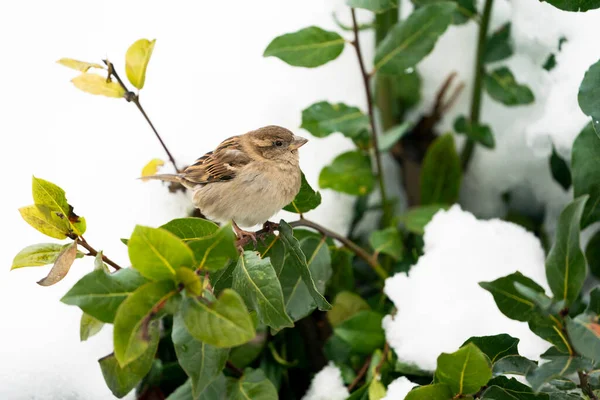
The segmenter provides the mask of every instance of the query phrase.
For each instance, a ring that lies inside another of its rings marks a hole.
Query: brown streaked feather
[[[225,140],[213,151],[207,153],[201,157],[192,165],[185,169],[182,173],[182,178],[192,184],[203,184],[226,181],[233,179],[239,169],[253,160],[243,151],[238,135]]]

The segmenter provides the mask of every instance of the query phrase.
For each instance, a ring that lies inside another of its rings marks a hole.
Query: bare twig
[[[378,139],[373,108],[373,100],[370,85],[370,75],[365,68],[360,45],[359,36],[359,27],[357,23],[355,9],[351,8],[354,38],[352,43],[355,49],[359,63],[367,101],[368,112],[370,121],[374,155],[375,157],[378,178],[382,201],[384,208],[388,205],[385,186],[381,156],[378,144]]]
[[[589,384],[588,377],[587,373],[583,371],[579,370],[578,369],[578,374],[580,382],[580,385],[579,385],[583,392],[585,394],[592,400],[599,400],[598,398]]]
[[[99,253],[81,236],[80,235],[78,242],[81,246],[88,250],[89,254],[90,255],[95,257]],[[115,270],[119,270],[123,268],[114,262],[104,255],[103,254],[102,259],[106,264],[107,264],[114,268]]]
[[[386,340],[384,347],[381,358],[375,369],[374,374],[374,376],[380,375],[379,374],[382,367],[385,362],[389,352],[389,345],[387,341]]]
[[[363,365],[359,371],[357,375],[350,385],[348,387],[348,391],[351,392],[363,378],[367,371],[371,361],[371,356],[368,356]]]
[[[116,71],[113,64],[107,60],[102,61],[107,65],[109,74],[115,78],[119,84],[126,92],[125,99],[129,102],[133,102],[142,114],[149,125],[155,134],[160,143],[177,172],[180,172],[176,162],[173,156],[167,147],[162,138],[146,113],[139,100],[139,95],[129,90]]]

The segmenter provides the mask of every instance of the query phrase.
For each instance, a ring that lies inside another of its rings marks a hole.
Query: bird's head
[[[247,143],[255,154],[265,159],[280,162],[298,163],[298,149],[305,144],[308,140],[302,137],[295,135],[287,129],[279,126],[271,125],[247,133]]]

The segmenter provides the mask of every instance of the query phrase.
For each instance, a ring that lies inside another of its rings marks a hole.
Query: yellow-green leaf
[[[186,267],[179,267],[176,271],[176,277],[177,281],[184,285],[186,291],[188,295],[193,296],[200,296],[202,293],[203,286],[199,276],[191,269]]]
[[[116,82],[110,81],[106,78],[97,74],[87,73],[83,73],[70,81],[79,89],[90,94],[99,95],[116,98],[122,98],[125,94],[125,90]]]
[[[63,245],[52,243],[44,243],[40,244],[31,245],[23,249],[14,257],[11,270],[24,267],[39,266],[47,265],[53,263],[63,249]]]
[[[156,158],[152,160],[147,164],[146,164],[142,170],[141,176],[144,177],[155,175],[158,171],[160,167],[164,166],[164,161],[160,159]]]
[[[361,311],[372,309],[367,302],[358,295],[354,293],[346,291],[342,292],[338,293],[334,300],[332,309],[327,312],[327,317],[331,325],[335,327],[342,323],[344,321]]]
[[[52,268],[46,277],[36,283],[42,286],[49,286],[53,285],[57,283],[65,277],[74,261],[77,255],[77,243],[73,242],[62,250],[58,256]]]
[[[146,71],[148,63],[152,54],[156,39],[151,41],[144,39],[140,39],[130,46],[126,54],[126,72],[128,79],[135,88],[142,89],[145,82]]]
[[[84,234],[86,229],[86,223],[84,218],[75,214],[73,207],[69,205],[66,196],[65,191],[57,185],[53,183],[34,176],[32,178],[32,193],[34,202],[37,207],[43,207],[63,221],[65,218],[70,226],[69,230],[80,236]]]
[[[106,69],[103,65],[95,63],[91,63],[77,60],[68,58],[62,58],[56,62],[66,67],[71,68],[75,70],[80,71],[85,73],[91,68]]]
[[[101,330],[105,323],[97,319],[88,314],[83,313],[80,322],[80,341],[85,341],[96,334]]]
[[[65,239],[70,232],[70,224],[66,218],[61,218],[46,208],[41,206],[31,205],[18,209],[23,219],[34,228],[47,236],[58,239]]]

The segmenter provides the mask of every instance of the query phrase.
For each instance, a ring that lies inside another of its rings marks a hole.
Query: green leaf
[[[580,12],[584,12],[589,10],[596,9],[600,7],[600,0],[542,0],[554,6],[555,7],[565,11]]]
[[[365,354],[370,354],[376,349],[382,347],[385,341],[384,332],[381,323],[383,316],[377,312],[369,311],[361,311],[334,327],[334,334],[349,344],[354,352]]]
[[[453,14],[457,9],[456,4],[451,2],[440,2],[422,7],[414,12],[405,20],[398,23],[391,29],[386,37],[377,47],[374,62],[374,69],[385,74],[399,74],[418,63],[433,50],[438,38],[443,34],[452,21]]]
[[[214,234],[219,230],[219,226],[213,222],[200,218],[195,218],[190,217],[186,218],[181,218],[173,219],[160,227],[174,234],[185,242],[205,238]]]
[[[351,7],[356,8],[360,8],[368,10],[376,13],[380,13],[388,10],[394,8],[398,7],[398,0],[347,0],[346,3]]]
[[[383,134],[379,139],[378,145],[381,152],[386,152],[390,150],[400,139],[410,132],[413,126],[410,122],[406,122],[394,126],[385,132]]]
[[[580,292],[586,276],[586,264],[585,257],[580,248],[580,223],[584,209],[588,196],[586,195],[577,198],[571,203],[564,208],[559,217],[555,241],[548,255],[546,262],[546,274],[549,285],[557,300],[564,300],[567,307],[576,299]]]
[[[586,310],[586,312],[593,314],[598,315],[600,314],[600,287],[595,287],[590,293],[590,297],[588,306]]]
[[[301,128],[307,130],[313,135],[320,138],[325,137],[333,133],[338,132],[349,138],[355,138],[361,134],[364,130],[369,129],[369,117],[356,107],[349,106],[343,103],[339,103],[333,104],[325,101],[321,101],[313,104],[302,111],[302,123]]]
[[[570,187],[572,182],[571,173],[569,167],[567,163],[556,151],[555,147],[553,146],[551,155],[549,160],[551,172],[553,177],[555,181],[559,183],[564,190],[568,190]]]
[[[132,266],[148,279],[158,281],[158,280],[175,279],[176,269],[183,266],[194,269],[197,264],[194,259],[194,255],[188,246],[176,236],[165,229],[145,227],[137,225],[128,243],[128,251]]]
[[[595,361],[600,361],[600,324],[597,323],[597,318],[587,315],[582,314],[574,319],[567,319],[567,332],[571,343],[576,351],[585,357]]]
[[[96,334],[101,330],[104,325],[103,321],[100,321],[88,314],[83,313],[80,322],[80,341],[85,341]]]
[[[264,325],[257,328],[256,336],[251,341],[231,349],[229,356],[229,361],[235,366],[240,369],[243,369],[255,361],[261,354],[267,342],[268,336],[267,329]]]
[[[50,237],[58,239],[64,239],[71,234],[70,225],[66,218],[59,217],[55,212],[51,212],[47,207],[41,206],[31,205],[18,209],[23,219],[31,226],[40,232]]]
[[[375,180],[373,175],[369,158],[360,151],[351,151],[342,154],[336,157],[331,164],[323,168],[319,177],[319,186],[322,188],[329,188],[339,192],[355,195],[364,195],[371,192],[374,186]]]
[[[264,243],[259,242],[256,249],[260,254],[261,258],[269,257],[271,264],[275,270],[276,274],[279,276],[284,266],[285,258],[286,258],[285,247],[279,235],[272,235],[265,239]]]
[[[350,291],[354,290],[354,273],[352,265],[352,261],[354,254],[350,251],[342,247],[340,248],[336,248],[332,251],[331,258],[332,274],[327,287],[327,292],[331,297],[342,291]]]
[[[140,90],[142,89],[145,83],[146,70],[155,45],[155,39],[150,41],[146,39],[140,39],[133,43],[127,50],[125,59],[126,73],[128,79],[134,87]]]
[[[263,57],[274,56],[293,66],[306,67],[312,68],[317,67],[335,59],[341,54],[344,48],[345,40],[338,34],[334,32],[326,31],[316,26],[312,26],[293,33],[284,34],[273,39],[264,52]]]
[[[414,389],[409,392],[405,398],[405,400],[449,400],[453,398],[452,392],[449,386],[445,384],[440,384],[439,383],[425,386],[421,386]]]
[[[417,105],[421,99],[421,78],[416,68],[411,68],[398,75],[378,75],[376,83],[376,97],[385,96],[384,93],[391,92],[392,98],[397,99],[400,105],[393,105],[397,107],[399,112],[407,110]]]
[[[597,231],[592,237],[586,246],[585,255],[591,273],[596,277],[600,277],[600,231]]]
[[[51,269],[46,277],[36,283],[42,286],[50,286],[55,284],[62,280],[66,276],[77,256],[77,242],[74,242],[64,247],[58,255]]]
[[[383,384],[379,379],[373,379],[369,385],[368,392],[368,399],[371,400],[379,400],[383,399],[386,395],[386,389]]]
[[[243,376],[238,380],[231,383],[227,388],[227,400],[246,400],[250,399],[255,400],[277,400],[278,396],[277,391],[269,379],[265,375],[263,371],[259,369],[246,369]]]
[[[43,207],[62,220],[65,220],[71,231],[78,236],[84,235],[86,228],[85,219],[76,215],[73,211],[73,207],[68,204],[64,190],[58,186],[48,181],[33,176],[32,179],[32,191],[34,204],[39,207]]]
[[[509,355],[495,361],[493,367],[493,375],[520,375],[524,376],[532,369],[537,367],[536,363],[524,357],[517,355]]]
[[[112,81],[101,75],[90,73],[84,73],[71,80],[75,87],[87,93],[95,95],[101,95],[113,98],[123,98],[125,94],[125,90],[118,82]]]
[[[511,355],[518,355],[518,347],[519,339],[513,337],[507,334],[501,334],[492,336],[473,337],[469,338],[461,347],[467,345],[468,343],[472,343],[478,347],[480,351],[484,353],[490,360],[492,364],[503,357]]]
[[[38,266],[42,266],[54,263],[56,259],[65,246],[63,245],[52,243],[44,243],[27,246],[23,249],[14,257],[11,270],[25,267]]]
[[[281,287],[275,271],[270,262],[269,258],[261,259],[257,253],[252,251],[245,251],[242,256],[238,259],[237,265],[233,273],[233,284],[232,288],[240,294],[250,309],[256,311],[259,317],[259,321],[277,330],[286,327],[294,327],[293,322],[287,314],[284,305],[284,300]]]
[[[510,38],[511,28],[510,21],[496,30],[492,35],[488,37],[485,48],[483,57],[484,63],[489,63],[503,60],[512,56],[514,52],[512,42]]]
[[[556,346],[561,352],[568,353],[569,351],[569,346],[566,338],[562,332],[562,325],[556,316],[550,315],[544,315],[540,313],[534,313],[528,321],[528,325],[531,331],[540,337]]]
[[[596,126],[600,117],[600,102],[598,99],[600,95],[600,91],[599,87],[600,83],[600,61],[598,61],[589,68],[585,74],[582,82],[579,88],[578,99],[579,105],[582,111],[587,115],[591,117],[596,128]],[[590,1],[594,1],[598,4],[595,8],[600,7],[600,1],[596,0],[587,0]],[[598,130],[596,130],[596,134],[600,137]]]
[[[172,339],[178,362],[190,378],[193,390],[193,395],[198,396],[214,381],[221,375],[221,372],[225,366],[229,353],[229,349],[217,348],[196,339],[188,332],[180,312],[174,316],[172,332]]]
[[[286,262],[279,276],[284,296],[286,310],[289,316],[295,321],[299,320],[310,314],[317,306],[317,304],[305,283],[296,265]],[[300,247],[307,261],[307,266],[316,288],[319,293],[325,293],[326,285],[332,274],[331,264],[331,260],[326,241],[312,237],[306,237],[300,241]]]
[[[60,301],[66,304],[79,306],[81,310],[101,321],[107,323],[113,323],[119,305],[132,293],[138,288],[149,282],[136,271],[130,268],[126,268],[117,271],[113,274],[109,274],[102,270],[96,270],[86,275],[77,282],[64,296]]]
[[[94,258],[94,270],[101,270],[107,273],[110,273],[108,266],[104,263],[103,258],[103,252],[101,249],[100,252],[99,250]]]
[[[447,209],[449,206],[438,204],[433,204],[425,206],[419,206],[408,209],[406,213],[400,216],[400,221],[404,223],[405,227],[408,231],[419,235],[423,235],[425,226],[430,222],[433,217],[438,211]]]
[[[545,384],[557,378],[575,373],[579,369],[587,369],[591,367],[591,362],[579,357],[574,357],[564,354],[554,354],[548,355],[548,351],[540,357],[550,360],[547,362],[541,363],[539,367],[528,372],[526,378],[534,391],[538,391]]]
[[[478,124],[472,124],[463,114],[455,120],[454,124],[454,128],[457,133],[465,134],[468,138],[486,147],[491,149],[495,148],[495,140],[492,131],[488,125]]]
[[[230,289],[224,289],[217,300],[207,305],[204,299],[186,298],[183,304],[182,313],[188,331],[194,338],[211,345],[218,347],[233,347],[247,342],[255,337],[255,328],[249,313],[240,295]]]
[[[193,397],[191,381],[189,379],[166,398],[168,400],[225,400],[225,395],[227,380],[223,374],[221,374],[197,397]]]
[[[533,92],[526,85],[520,84],[516,81],[514,76],[510,70],[506,67],[501,67],[487,73],[486,72],[484,80],[486,91],[495,100],[507,106],[525,105],[533,103],[535,99]]]
[[[535,313],[535,303],[517,291],[514,285],[517,282],[534,290],[543,293],[544,289],[539,285],[529,278],[517,271],[514,273],[491,282],[480,282],[479,285],[484,289],[490,292],[493,296],[497,306],[503,314],[512,319],[525,322],[529,321]]]
[[[451,389],[453,394],[470,394],[475,393],[491,379],[492,375],[491,366],[488,359],[473,342],[461,347],[458,351],[450,354],[442,353],[437,360],[437,368],[435,372],[436,382],[447,384]]]
[[[339,325],[344,321],[361,311],[372,309],[367,302],[358,295],[354,293],[346,291],[342,292],[338,293],[334,300],[332,309],[327,312],[327,317],[332,327],[335,327]]]
[[[573,144],[571,162],[571,169],[573,181],[574,198],[577,198],[585,194],[589,195],[589,199],[584,210],[581,223],[581,228],[583,229],[600,219],[600,164],[598,154],[600,154],[600,140],[591,124],[588,124],[582,131],[575,140]]]
[[[114,347],[115,355],[121,367],[125,366],[135,360],[145,352],[149,345],[148,327],[153,316],[158,310],[157,308],[176,293],[175,285],[173,281],[160,281],[147,283],[137,289],[121,303],[117,311],[114,322]]]
[[[321,197],[320,192],[314,191],[306,179],[306,178],[303,172],[301,175],[301,185],[300,190],[292,202],[283,208],[284,210],[300,214],[305,213],[318,207],[321,203]]]
[[[552,313],[554,304],[553,300],[544,293],[523,285],[515,281],[515,287],[518,292],[526,298],[532,301],[538,308],[544,314]],[[560,310],[556,310],[557,312]]]
[[[420,177],[421,187],[421,204],[426,205],[439,203],[452,204],[458,201],[461,179],[462,175],[461,168],[460,159],[457,153],[452,135],[448,134],[439,137],[431,144],[424,158]]]
[[[404,245],[401,236],[396,227],[389,227],[382,230],[372,232],[369,238],[369,242],[373,248],[375,256],[382,253],[391,256],[394,260],[398,260],[402,258],[404,253]]]
[[[521,383],[514,378],[509,379],[503,376],[499,376],[491,380],[488,384],[489,387],[483,393],[481,399],[494,400],[549,400],[548,394],[542,393],[534,393],[530,387]]]
[[[192,270],[188,268],[184,267],[179,267],[176,271],[176,278],[177,282],[183,285],[185,289],[188,296],[201,296],[203,289],[203,285],[199,275]]]
[[[288,262],[296,269],[310,294],[319,309],[323,311],[331,309],[331,306],[319,291],[311,274],[305,255],[302,250],[298,241],[293,235],[292,227],[281,219],[279,226],[281,239],[285,245],[286,251],[288,255]],[[326,282],[323,282],[323,292],[325,286]]]
[[[199,267],[211,271],[216,271],[222,269],[231,261],[236,261],[239,254],[235,245],[236,238],[229,224],[219,227],[212,222],[198,218],[182,218],[173,220],[161,227],[173,233],[184,241],[190,248],[193,252],[196,259],[199,263]]]
[[[159,325],[158,321],[153,321],[148,328],[149,342],[143,354],[134,361],[122,368],[113,353],[98,360],[106,383],[110,390],[116,397],[121,398],[134,389],[141,380],[150,370],[158,347],[159,337]]]

